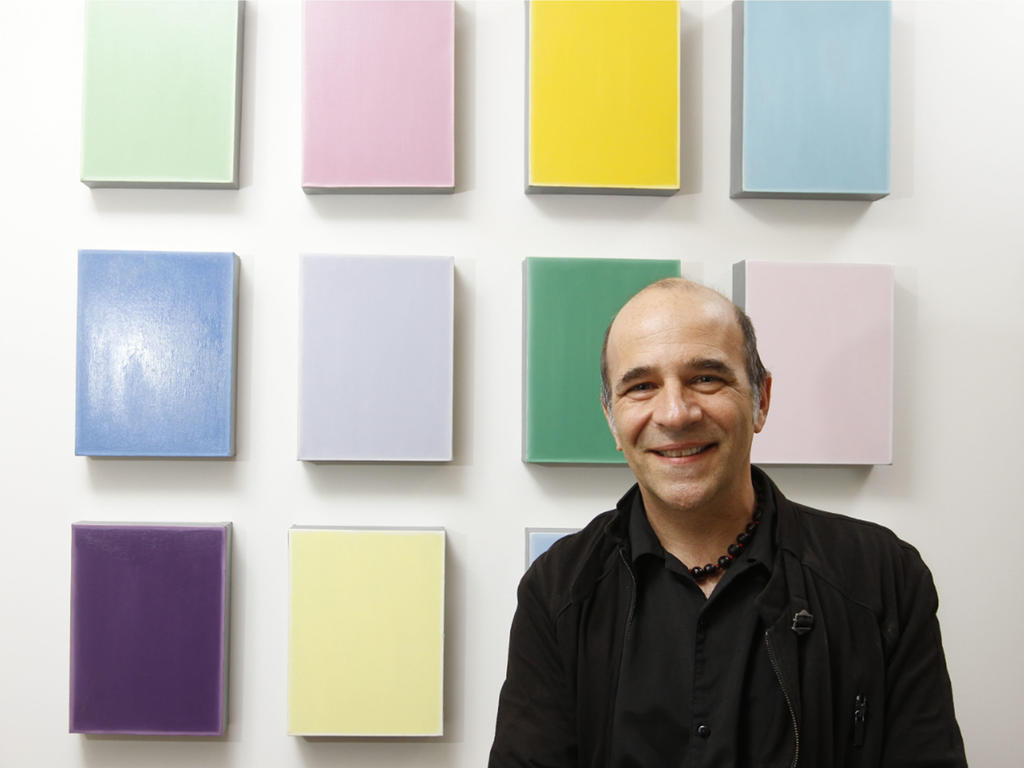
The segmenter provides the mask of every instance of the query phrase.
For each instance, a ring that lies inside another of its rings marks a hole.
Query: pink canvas
[[[305,3],[303,187],[308,191],[342,191],[363,188],[449,190],[454,186],[454,1],[448,0],[309,0]]]
[[[735,265],[734,297],[746,310],[755,325],[761,357],[774,379],[769,413],[764,430],[753,439],[752,460],[759,464],[888,464],[892,463],[894,267],[888,265],[771,263],[746,261]]]

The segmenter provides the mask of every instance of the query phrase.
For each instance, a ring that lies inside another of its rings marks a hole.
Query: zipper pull
[[[865,726],[867,714],[867,700],[866,696],[862,694],[858,694],[855,698],[855,706],[853,715],[854,719],[853,730],[853,745],[859,747],[863,746]]]

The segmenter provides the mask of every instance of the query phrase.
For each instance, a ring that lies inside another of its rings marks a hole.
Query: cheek
[[[615,429],[614,431],[619,441],[623,441],[628,444],[635,443],[642,432],[644,427],[649,420],[649,416],[644,412],[638,409],[625,409],[616,415]]]

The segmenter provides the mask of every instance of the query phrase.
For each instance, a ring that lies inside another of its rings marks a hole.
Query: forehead
[[[743,338],[732,305],[724,298],[710,291],[694,290],[652,289],[638,295],[625,305],[613,323],[609,336],[607,356],[609,371],[613,378],[617,367],[674,363],[694,356],[722,358],[739,366],[743,355]]]

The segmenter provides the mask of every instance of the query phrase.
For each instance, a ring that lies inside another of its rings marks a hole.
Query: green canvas
[[[646,285],[662,278],[680,276],[680,262],[665,260],[528,258],[525,262],[525,410],[524,461],[539,463],[624,463],[605,422],[600,406],[600,350],[606,328],[617,311],[633,294]]]
[[[82,153],[82,181],[90,186],[153,187],[211,187],[238,188],[238,144],[241,83],[242,3],[236,0],[92,0],[86,4]]]

